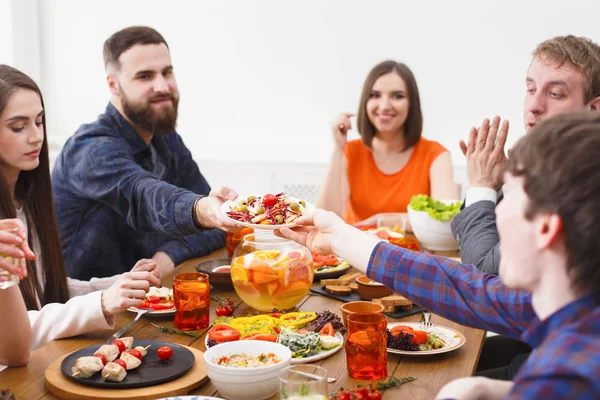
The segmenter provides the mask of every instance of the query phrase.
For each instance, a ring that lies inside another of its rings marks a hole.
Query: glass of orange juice
[[[196,330],[208,327],[209,323],[210,297],[210,288],[208,275],[203,273],[183,273],[175,276],[173,286],[173,296],[176,309],[174,320],[174,324],[177,329],[186,330]]]
[[[347,369],[350,377],[359,380],[377,380],[385,378],[387,374],[387,321],[386,316],[380,313],[366,312],[350,313],[347,318],[348,326],[347,338],[345,346],[347,362]]]
[[[232,258],[233,254],[237,247],[244,237],[246,235],[254,232],[253,228],[245,228],[237,232],[226,232],[226,247],[228,258]]]

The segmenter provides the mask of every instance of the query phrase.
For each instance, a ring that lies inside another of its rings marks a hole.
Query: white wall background
[[[600,41],[600,1],[562,0],[519,1],[515,0],[411,1],[377,0],[361,1],[339,0],[248,0],[210,1],[114,0],[92,1],[68,0],[26,0],[37,4],[41,82],[45,96],[50,136],[59,146],[84,122],[92,121],[104,108],[108,100],[101,53],[104,40],[112,33],[128,25],[141,24],[152,26],[163,34],[169,43],[181,94],[179,131],[205,173],[207,164],[216,172],[231,165],[296,164],[326,165],[332,147],[328,126],[331,119],[340,111],[356,111],[363,81],[371,67],[389,57],[407,63],[415,73],[420,89],[425,122],[424,136],[439,141],[451,151],[456,166],[465,165],[456,142],[485,117],[499,114],[512,122],[509,145],[522,134],[522,105],[525,76],[531,52],[538,42],[557,35],[572,33]],[[209,176],[212,184],[233,182],[217,182]],[[21,23],[35,23],[28,19]]]

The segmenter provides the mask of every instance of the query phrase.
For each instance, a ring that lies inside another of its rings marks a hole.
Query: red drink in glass
[[[174,324],[177,329],[186,330],[198,330],[209,326],[210,292],[209,278],[207,274],[201,273],[183,273],[175,276],[173,287],[173,294],[176,311],[174,319]]]
[[[254,228],[245,228],[240,231],[236,232],[226,232],[226,247],[228,258],[232,258],[233,254],[237,247],[244,237],[246,235],[254,232]]]
[[[351,313],[347,318],[348,326],[347,338],[345,347],[347,362],[347,369],[350,377],[359,380],[379,380],[387,377],[387,320],[385,315],[379,313],[365,312]]]

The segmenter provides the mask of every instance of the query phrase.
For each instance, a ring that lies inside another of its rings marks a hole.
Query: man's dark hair
[[[135,45],[140,44],[144,45],[164,43],[168,49],[168,44],[161,34],[152,28],[143,26],[133,26],[131,27],[125,28],[115,33],[105,41],[103,49],[103,56],[106,70],[107,69],[112,66],[119,70],[119,57],[126,51]]]
[[[540,213],[554,213],[560,216],[563,226],[563,232],[567,258],[567,270],[574,290],[579,294],[599,293],[600,289],[600,247],[598,241],[600,237],[600,138],[600,113],[589,111],[564,114],[547,119],[533,129],[519,141],[512,151],[508,164],[508,171],[511,175],[524,178],[524,190],[528,197],[529,202],[524,216],[529,219]]]

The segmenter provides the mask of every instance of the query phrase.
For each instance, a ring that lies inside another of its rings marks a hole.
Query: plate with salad
[[[412,322],[395,322],[387,324],[387,330],[388,336],[387,341],[388,345],[387,349],[388,353],[407,355],[422,356],[445,353],[455,350],[463,346],[466,341],[465,335],[453,329],[446,327],[437,325],[433,327],[425,329],[420,323]]]
[[[268,193],[260,195],[241,196],[237,199],[233,201],[229,200],[222,204],[221,209],[221,213],[228,218],[242,226],[251,228],[272,230],[284,227],[295,227],[294,220],[308,212],[314,210],[314,206],[298,198],[288,196],[283,193],[273,194]]]
[[[314,268],[314,278],[318,280],[323,279],[329,279],[338,277],[346,273],[351,268],[350,264],[334,254],[319,254],[311,252]]]
[[[310,312],[274,313],[243,317],[222,317],[217,319],[205,338],[205,344],[207,348],[224,342],[242,340],[263,340],[277,342],[286,346],[292,351],[292,357],[291,364],[297,364],[308,363],[328,357],[340,350],[343,345],[346,328],[342,323],[340,317],[327,310],[319,313]]]

